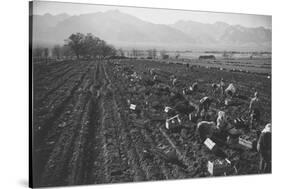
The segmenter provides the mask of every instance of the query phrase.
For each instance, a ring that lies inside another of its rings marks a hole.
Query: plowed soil
[[[166,96],[157,92],[156,85],[148,85],[143,81],[145,77],[152,78],[149,74],[143,74],[151,68],[159,68],[158,75],[161,83],[171,86],[169,78],[174,73],[179,79],[178,90],[190,85],[196,80],[199,84],[200,91],[190,94],[187,98],[196,105],[203,96],[213,96],[210,83],[217,82],[223,77],[226,83],[234,83],[243,98],[239,99],[239,105],[227,107],[221,104],[212,104],[210,112],[211,119],[216,120],[216,110],[224,110],[233,119],[239,116],[243,116],[248,119],[245,112],[249,105],[249,99],[255,90],[259,91],[263,106],[260,126],[248,134],[254,139],[256,130],[261,130],[266,123],[271,121],[271,80],[263,75],[253,73],[237,72],[199,67],[188,69],[183,65],[173,64],[165,64],[153,61],[123,60],[95,60],[93,61],[68,61],[47,65],[34,65],[33,81],[33,159],[34,187],[128,182],[205,177],[210,176],[207,169],[207,161],[218,158],[198,141],[195,131],[196,124],[183,117],[184,129],[179,133],[170,133],[164,126],[165,122],[164,105],[168,105]],[[227,153],[229,159],[237,170],[228,173],[227,175],[258,174],[259,155],[253,150],[236,150],[223,145],[222,149]],[[128,100],[137,106],[137,110],[130,110]],[[130,72],[136,72],[141,78],[132,78]],[[151,95],[147,96],[148,91]]]

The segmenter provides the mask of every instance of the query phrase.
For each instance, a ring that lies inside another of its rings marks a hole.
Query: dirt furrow
[[[63,130],[57,142],[56,143],[54,148],[45,167],[45,171],[42,176],[43,184],[54,183],[57,185],[69,184],[67,178],[69,174],[70,167],[69,169],[69,162],[73,156],[73,152],[76,140],[75,139],[79,136],[79,132],[82,131],[86,123],[82,122],[86,115],[84,117],[82,112],[85,112],[85,109],[88,104],[89,98],[89,94],[80,93],[77,98],[76,103],[73,109],[73,114],[74,112],[73,119],[67,125]]]
[[[104,173],[103,164],[104,158],[102,152],[103,143],[102,139],[101,120],[103,116],[101,106],[101,98],[99,95],[102,86],[100,80],[101,82],[100,73],[100,67],[99,63],[95,63],[95,71],[91,78],[93,82],[90,88],[91,92],[91,104],[89,108],[89,122],[88,131],[85,137],[85,143],[83,156],[82,161],[83,161],[82,166],[82,171],[80,179],[82,184],[98,183],[102,183],[104,179]]]
[[[33,142],[36,149],[36,147],[41,145],[45,138],[45,137],[52,126],[54,122],[57,118],[59,118],[65,107],[70,101],[76,91],[83,82],[85,77],[90,70],[89,68],[88,71],[85,72],[71,89],[69,93],[60,103],[57,107],[52,110],[52,114],[43,121],[42,128],[40,125],[40,129],[36,128],[33,130],[37,133],[35,134],[34,135],[34,142]]]
[[[71,124],[66,120],[61,123],[60,124],[60,120],[64,120],[64,116],[65,117],[74,113],[74,109],[70,102],[76,103],[77,97],[77,91],[76,91],[83,82],[89,70],[84,73],[81,77],[80,81],[71,89],[71,93],[60,105],[56,110],[51,118],[45,122],[45,127],[42,127],[41,132],[36,134],[34,140],[34,155],[35,159],[34,166],[35,170],[33,171],[36,173],[35,182],[40,182],[41,178],[41,174],[44,170],[45,164],[48,161],[48,157],[51,156],[51,152],[53,148],[52,146],[57,144],[57,136],[62,135],[61,133],[66,132],[67,136],[67,130],[71,130],[69,126]],[[82,94],[80,92],[80,97]]]
[[[160,159],[154,159],[145,155],[145,150],[152,148],[146,140],[148,140],[147,139],[142,132],[142,129],[141,129],[132,122],[128,120],[126,120],[130,122],[130,126],[129,124],[130,130],[130,134],[127,134],[133,136],[131,141],[129,142],[132,143],[132,141],[135,147],[134,151],[138,157],[136,157],[132,159],[131,154],[127,157],[131,158],[130,161],[132,161],[136,162],[136,158],[140,162],[136,163],[141,167],[140,171],[139,168],[135,166],[132,171],[136,173],[138,173],[139,174],[134,177],[138,179],[143,179],[143,173],[145,173],[146,178],[144,179],[151,180],[149,179],[158,180],[163,179],[167,177],[167,170],[166,172],[161,169],[164,167],[159,167],[161,166],[157,163]],[[118,86],[118,84],[114,84],[114,86]],[[116,89],[116,91],[120,91],[120,89]],[[113,111],[118,113],[118,110]],[[113,96],[115,100],[115,95],[113,95]],[[116,100],[113,101],[116,103]],[[123,126],[124,128],[124,124],[122,124]],[[126,100],[125,103],[126,105]]]
[[[120,147],[119,133],[117,133],[118,123],[114,109],[112,109],[113,105],[113,92],[111,87],[111,83],[106,72],[104,68],[104,62],[101,66],[101,70],[104,80],[104,85],[102,88],[102,101],[101,105],[103,114],[104,115],[102,119],[101,124],[104,136],[103,138],[104,144],[103,149],[103,153],[105,158],[105,162],[104,166],[105,170],[105,177],[106,181],[111,183],[114,182],[124,182],[128,175],[126,177],[126,162],[122,160],[122,153]]]
[[[74,147],[72,157],[69,164],[69,170],[70,168],[69,174],[67,180],[67,184],[72,185],[83,184],[83,164],[87,162],[82,161],[84,160],[84,155],[86,155],[86,147],[85,149],[86,142],[86,138],[89,128],[88,130],[89,124],[89,112],[91,104],[91,100],[89,100],[85,108],[83,116],[81,121],[81,125],[82,125],[79,131],[78,132],[77,130],[78,134],[74,143]]]
[[[61,80],[60,81],[56,81],[57,85],[56,85],[51,89],[49,89],[44,95],[43,93],[40,97],[39,96],[37,101],[35,98],[35,104],[38,104],[40,107],[40,103],[47,99],[51,95],[60,88],[65,85],[67,85],[67,82],[72,79],[74,78],[71,78],[77,74],[78,73],[73,73],[66,78],[59,79]],[[63,77],[62,75],[61,77]]]
[[[133,142],[129,133],[128,128],[127,121],[122,110],[122,108],[124,108],[123,104],[121,103],[122,99],[118,99],[119,105],[116,104],[118,104],[116,98],[116,96],[121,97],[121,95],[114,92],[119,92],[119,91],[118,87],[114,89],[110,89],[113,91],[112,100],[113,98],[113,111],[117,120],[116,119],[117,127],[115,127],[116,133],[119,137],[120,143],[119,143],[122,154],[121,155],[123,162],[127,162],[125,166],[128,170],[130,174],[126,176],[128,176],[128,181],[142,181],[146,178],[144,176],[144,172],[140,167],[140,158],[135,147],[136,146]],[[110,81],[110,82],[112,86],[112,81],[109,76],[107,72],[108,71],[105,71],[106,78]]]
[[[47,88],[55,82],[56,80],[61,78],[61,77],[74,70],[78,68],[76,67],[82,67],[79,65],[75,65],[70,62],[69,63],[62,65],[58,64],[56,70],[50,70],[45,74],[39,76],[41,77],[36,77],[36,79],[34,81],[34,86],[38,87],[35,89],[39,89],[41,88],[45,89]],[[38,90],[34,90],[35,93]]]

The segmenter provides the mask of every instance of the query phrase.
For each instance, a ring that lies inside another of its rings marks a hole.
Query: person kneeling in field
[[[202,121],[197,124],[197,132],[199,136],[201,142],[203,143],[207,138],[211,138],[213,134],[217,129],[216,124],[215,122],[203,121]]]
[[[259,139],[257,143],[257,149],[260,155],[260,162],[259,169],[260,173],[271,173],[271,124],[269,124],[271,123],[267,124],[261,133],[259,137]]]
[[[228,87],[225,89],[225,93],[227,97],[232,98],[236,92],[236,88],[235,87],[231,82]]]
[[[225,90],[225,96],[224,94],[225,98],[224,103],[227,107],[228,106],[232,105],[233,102],[232,99],[235,95],[236,94],[236,90],[235,86],[231,83],[232,84],[229,84],[227,88]]]
[[[161,82],[158,75],[155,74],[153,77],[153,81],[157,84]]]
[[[154,76],[156,73],[154,68],[150,68],[152,69],[149,69],[149,72],[151,76]]]
[[[178,82],[177,78],[174,78],[172,81],[172,85],[175,86],[179,83]]]
[[[228,123],[226,113],[223,111],[219,111],[218,114],[217,121],[217,125],[218,129],[224,130],[225,129],[226,129]]]
[[[225,113],[226,112],[220,111],[218,113],[217,123],[213,122],[206,121],[202,121],[197,124],[197,132],[199,135],[201,142],[204,142],[206,138],[212,138],[212,136],[216,133],[218,133],[218,135],[224,131],[227,125],[227,121]]]
[[[190,104],[188,100],[185,100],[177,102],[173,109],[177,111],[180,115],[185,115],[189,116],[189,114],[191,114],[194,110],[195,112],[195,107]]]
[[[219,89],[220,89],[220,85],[215,83],[212,83],[211,88],[212,86],[212,93],[214,94],[218,93]]]
[[[203,113],[205,114],[201,117],[205,117],[205,116],[208,111],[210,106],[213,101],[211,98],[207,97],[203,97],[199,102],[198,110],[197,115],[198,118],[201,114],[202,113]]]
[[[194,92],[198,91],[198,82],[194,82],[192,85],[191,87],[190,85],[190,91]]]
[[[260,100],[258,96],[258,92],[255,92],[254,96],[250,101],[249,109],[250,117],[250,129],[252,129],[255,123],[256,126],[259,123],[260,119],[260,110],[261,106],[260,104]]]

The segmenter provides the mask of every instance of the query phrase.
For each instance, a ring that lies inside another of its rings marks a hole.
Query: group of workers
[[[267,124],[258,137],[257,145],[257,149],[259,153],[260,157],[260,163],[259,168],[261,173],[270,173],[271,171],[271,123]],[[254,92],[254,97],[250,99],[250,101],[248,111],[250,119],[249,120],[249,129],[252,130],[253,128],[257,128],[260,123],[261,111],[261,103],[258,92]],[[209,97],[203,97],[199,102],[198,110],[197,115],[202,115],[202,112],[206,112],[205,113],[209,110],[211,103],[215,101],[215,100]],[[232,98],[236,90],[233,84],[231,84],[224,90],[225,85],[222,79],[218,87],[222,90],[221,91],[226,98]],[[225,115],[218,115],[217,124],[217,128],[220,128],[226,121]],[[218,112],[222,114],[222,111]]]
[[[257,149],[260,156],[260,163],[259,168],[261,173],[271,173],[271,124],[267,124],[258,137],[257,144]],[[257,129],[260,123],[261,109],[261,103],[258,92],[254,92],[254,97],[251,97],[248,109],[249,117],[249,129],[252,130],[253,128]],[[235,87],[233,83],[231,83],[227,86],[225,83],[223,77],[218,84],[212,84],[213,92],[219,92],[220,98],[225,100],[225,105],[228,105],[227,102],[233,99],[237,92]],[[210,108],[211,104],[217,102],[217,100],[208,96],[204,96],[199,102],[196,114],[196,118],[201,117],[205,121],[208,114],[207,113]],[[229,119],[224,111],[219,111],[215,125],[210,124],[218,129],[221,130],[228,124]],[[198,91],[199,87],[198,82],[194,82],[189,88],[183,90],[183,95],[194,92]],[[171,75],[170,79],[172,86],[176,87],[178,82],[179,82],[175,75]],[[151,73],[155,77],[152,79],[156,80],[157,78],[156,73]],[[190,107],[183,102],[183,107]]]
[[[271,124],[267,124],[258,137],[257,144],[257,149],[260,156],[260,163],[259,168],[261,173],[271,173]],[[261,111],[261,103],[258,92],[254,92],[254,97],[251,97],[248,109],[249,117],[249,129],[252,130],[253,128],[257,129],[260,123]],[[214,91],[219,91],[221,98],[225,99],[226,104],[227,106],[227,100],[231,100],[235,96],[236,92],[236,88],[235,88],[234,84],[230,83],[227,87],[222,77],[219,84],[213,84],[212,86]],[[207,113],[212,103],[216,102],[215,98],[210,97],[206,96],[199,100],[199,102],[197,110],[196,117],[206,118]],[[224,111],[219,111],[217,121],[216,128],[221,129],[227,124],[228,120],[226,115]],[[191,91],[196,91],[198,88],[198,83],[196,82],[188,89]],[[174,75],[171,79],[174,86],[177,80]]]

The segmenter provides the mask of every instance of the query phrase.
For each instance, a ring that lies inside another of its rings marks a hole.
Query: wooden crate
[[[227,159],[223,159],[223,160],[218,159],[213,161],[208,161],[208,166],[207,164],[208,170],[208,171],[211,175],[216,176],[223,175],[230,171],[231,166],[231,162]]]
[[[177,115],[168,119],[166,119],[165,128],[169,130],[169,129],[174,128],[181,126],[181,122],[182,124],[180,117],[179,119],[179,115]]]
[[[239,137],[239,139],[238,143],[243,147],[248,149],[252,149],[253,147],[253,142],[248,140],[241,137]]]

